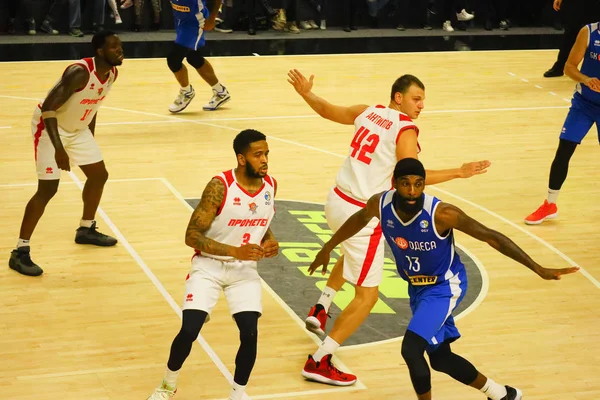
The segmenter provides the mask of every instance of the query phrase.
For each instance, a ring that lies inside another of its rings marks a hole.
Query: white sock
[[[560,191],[561,190],[556,190],[548,189],[548,195],[547,199],[549,203],[553,203],[556,204]]]
[[[337,349],[341,346],[334,340],[328,336],[327,336],[321,345],[315,353],[314,352],[313,359],[318,362],[326,355],[330,354],[334,354]]]
[[[232,389],[230,394],[229,396],[229,400],[241,400],[245,391],[246,386],[238,384],[234,381],[232,385]]]
[[[30,240],[26,240],[19,238],[18,241],[16,248],[25,247],[30,246]]]
[[[479,390],[492,400],[500,400],[507,396],[507,391],[505,386],[499,384],[488,378],[485,385]]]
[[[181,91],[186,92],[192,91],[190,90],[192,89],[190,84],[186,85],[188,86],[182,87],[181,86]]]
[[[212,85],[212,89],[216,91],[217,93],[221,93],[225,91],[225,88],[221,83],[217,82],[218,83],[213,86]]]
[[[92,220],[87,220],[81,219],[80,222],[80,227],[82,227],[91,228],[93,223],[96,221]]]
[[[179,371],[172,371],[167,367],[165,371],[165,374],[163,380],[170,388],[174,389],[176,388],[177,380],[179,373]]]
[[[324,305],[323,306],[327,313],[335,296],[337,292],[337,291],[327,286],[326,286],[323,291],[319,299],[318,304]]]

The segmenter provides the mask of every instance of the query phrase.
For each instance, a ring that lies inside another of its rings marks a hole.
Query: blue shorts
[[[192,50],[197,50],[205,45],[205,37],[203,29],[199,27],[201,26],[197,20],[195,22],[193,21],[187,22],[183,24],[176,24],[176,36],[175,43]]]
[[[451,343],[460,337],[460,333],[455,325],[452,313],[458,306],[466,294],[468,285],[466,271],[463,267],[454,277],[447,281],[433,286],[416,286],[409,285],[410,306],[413,315],[407,329],[428,341],[427,353],[435,351],[443,342]]]
[[[587,134],[595,122],[598,133],[598,139],[600,143],[600,105],[591,102],[578,93],[575,93],[572,100],[572,104],[561,131],[560,138],[566,140],[580,144],[582,140]]]

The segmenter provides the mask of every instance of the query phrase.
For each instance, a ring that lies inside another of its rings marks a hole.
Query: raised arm
[[[225,187],[223,182],[219,179],[213,178],[205,188],[199,203],[192,215],[187,228],[185,238],[185,243],[196,250],[217,256],[227,256],[236,258],[242,260],[252,260],[256,261],[263,257],[263,249],[259,246],[255,244],[248,244],[237,247],[218,242],[205,236],[206,231],[209,229],[216,216],[218,211],[222,204],[225,194]]]
[[[485,159],[484,161],[472,162],[463,164],[460,168],[447,169],[441,170],[426,170],[426,185],[432,185],[458,178],[467,178],[487,172],[487,168],[492,164]],[[415,129],[408,129],[400,133],[396,146],[396,159],[398,161],[404,158],[413,158],[418,159],[418,137]]]
[[[440,236],[450,229],[456,229],[463,232],[476,239],[485,242],[498,251],[508,257],[522,264],[537,274],[544,279],[551,280],[556,280],[560,279],[562,275],[576,272],[579,268],[575,267],[559,269],[551,269],[545,268],[538,264],[516,244],[510,239],[501,233],[488,228],[482,224],[470,217],[458,208],[450,204],[444,203],[440,203],[436,210],[435,217],[436,228]]]
[[[81,65],[76,64],[67,68],[58,84],[52,88],[41,107],[45,128],[55,149],[55,157],[59,168],[66,171],[70,171],[69,159],[61,141],[59,133],[56,115],[56,111],[77,91],[85,87],[89,78],[89,73],[86,68]]]
[[[600,92],[600,80],[596,77],[590,77],[582,73],[581,72],[578,67],[584,56],[587,48],[590,34],[588,27],[584,26],[579,32],[575,43],[571,49],[569,56],[565,64],[564,73],[576,82],[584,84],[594,91]]]
[[[355,235],[369,223],[372,218],[380,218],[379,207],[382,192],[371,197],[368,201],[365,207],[358,211],[350,217],[346,221],[324,246],[319,252],[310,266],[308,270],[311,276],[319,266],[323,265],[322,274],[325,275],[329,261],[331,251],[341,243]]]
[[[342,124],[349,125],[353,125],[355,120],[368,106],[366,105],[356,105],[348,107],[334,105],[317,96],[311,91],[313,84],[314,77],[312,74],[308,81],[297,69],[288,71],[288,82],[293,85],[296,91],[315,112],[324,118]]]

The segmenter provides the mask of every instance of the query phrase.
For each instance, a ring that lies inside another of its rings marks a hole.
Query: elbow
[[[190,247],[193,248],[195,248],[195,240],[194,242],[192,235],[189,233],[191,232],[186,231],[185,240],[185,244]]]

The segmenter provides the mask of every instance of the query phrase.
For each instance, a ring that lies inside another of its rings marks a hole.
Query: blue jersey
[[[464,270],[464,266],[455,250],[453,231],[451,230],[443,237],[437,233],[434,218],[436,207],[441,202],[438,198],[425,194],[423,208],[414,218],[405,223],[398,216],[393,207],[393,201],[396,191],[391,190],[383,193],[380,204],[380,216],[382,232],[392,251],[396,262],[398,273],[404,280],[408,281],[413,289],[425,288],[445,282]]]
[[[205,20],[209,15],[209,11],[204,0],[169,0],[173,10],[175,28],[177,36],[175,42],[183,46],[192,50],[196,50],[200,47],[204,46],[205,42],[203,29]]]
[[[581,68],[581,73],[590,77],[600,78],[600,23],[596,22],[585,26],[588,28],[588,43]],[[577,83],[575,91],[587,100],[600,106],[600,93],[594,91],[584,84]]]

